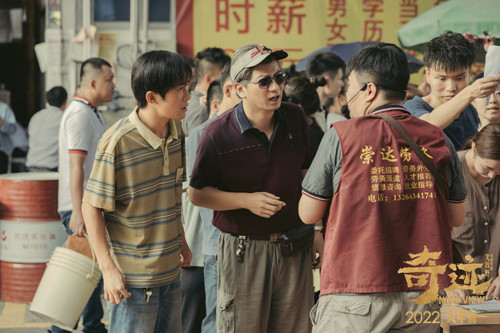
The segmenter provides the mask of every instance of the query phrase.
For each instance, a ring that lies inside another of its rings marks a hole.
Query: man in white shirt
[[[104,124],[96,109],[100,105],[111,100],[114,92],[114,75],[110,64],[101,58],[91,58],[82,63],[80,75],[80,85],[78,89],[78,93],[65,111],[62,118],[59,133],[59,177],[58,210],[61,216],[63,224],[69,235],[73,234],[81,236],[85,233],[85,226],[81,210],[83,191],[90,175],[93,164],[98,142],[105,130]],[[100,333],[107,332],[101,320],[103,315],[102,305],[100,299],[101,282],[92,295],[83,312],[83,331],[90,333]],[[55,326],[51,326],[52,333],[68,332]]]
[[[46,108],[39,111],[31,118],[28,129],[29,139],[29,148],[27,156],[26,165],[30,172],[58,171],[58,137],[59,129],[64,110],[67,104],[67,93],[65,89],[59,85],[49,90],[46,95],[46,99],[48,104]]]

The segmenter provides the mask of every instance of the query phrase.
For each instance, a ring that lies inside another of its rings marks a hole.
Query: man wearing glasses
[[[273,51],[266,46],[253,44],[244,46],[237,50],[232,59],[230,74],[237,94],[242,102],[213,121],[202,133],[190,184],[189,195],[193,204],[215,210],[213,224],[220,229],[218,260],[219,269],[217,319],[217,331],[222,332],[230,331],[245,332],[309,332],[311,328],[308,313],[313,304],[312,263],[312,254],[317,252],[321,254],[323,245],[321,231],[310,231],[314,236],[314,246],[311,241],[303,250],[290,256],[285,256],[280,249],[280,243],[288,233],[304,226],[298,216],[298,201],[300,197],[300,183],[316,153],[316,145],[303,111],[295,105],[281,102],[286,75],[282,72],[279,60],[288,57],[284,50]]]

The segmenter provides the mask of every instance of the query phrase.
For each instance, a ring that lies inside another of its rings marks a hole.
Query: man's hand
[[[72,212],[69,224],[69,226],[74,235],[81,236],[86,232],[84,221],[81,211],[76,209]]]
[[[0,126],[2,126],[5,122],[3,118],[1,116],[0,118]]]
[[[180,263],[182,267],[189,267],[191,263],[192,258],[192,254],[188,245],[185,239],[184,232],[182,232],[181,236],[182,240],[181,244]]]
[[[122,272],[115,266],[104,272],[103,271],[104,291],[104,296],[106,300],[113,304],[119,304],[125,298],[129,298],[132,294],[125,289],[125,279]]]
[[[320,269],[322,265],[323,252],[324,248],[324,241],[322,233],[319,231],[314,231],[314,240],[312,250],[312,257],[313,269]]]
[[[497,276],[493,281],[490,286],[486,296],[486,300],[489,300],[494,298],[498,300],[498,301],[500,305],[500,276]]]
[[[285,202],[279,200],[280,198],[270,193],[264,192],[256,192],[254,193],[250,193],[248,197],[246,208],[256,215],[266,218],[270,218],[272,216],[282,208],[286,205]]]
[[[465,89],[470,89],[470,93],[473,98],[481,98],[486,97],[494,93],[498,85],[500,85],[500,76],[482,78],[477,80],[472,84]]]

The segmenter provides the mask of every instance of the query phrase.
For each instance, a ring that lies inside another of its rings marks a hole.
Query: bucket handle
[[[86,279],[88,280],[92,278],[94,273],[94,270],[96,262],[94,250],[90,240],[88,234],[84,233],[83,235],[86,237],[90,247],[92,255],[92,265],[91,272],[86,275]]]

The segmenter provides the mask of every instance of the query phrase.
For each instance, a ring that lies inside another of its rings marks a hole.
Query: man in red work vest
[[[460,226],[464,217],[465,190],[455,150],[440,128],[412,116],[402,105],[409,78],[408,65],[404,53],[395,45],[382,43],[362,49],[349,61],[347,70],[349,83],[347,94],[348,104],[353,120],[336,123],[325,135],[302,185],[303,189],[298,213],[305,223],[313,223],[322,218],[331,199],[325,238],[324,257],[322,263],[320,299],[311,312],[314,332],[384,332],[394,329],[407,332],[439,332],[439,324],[408,324],[408,313],[440,311],[437,302],[437,290],[446,286],[447,275],[432,270],[445,270],[452,261],[450,226]],[[381,118],[379,114],[387,114],[396,120],[410,135],[435,168],[442,181],[444,194],[434,177],[407,142],[389,122]],[[397,271],[408,265],[414,270],[421,269],[422,273],[406,274]],[[409,276],[418,278],[409,281]],[[424,274],[431,271],[435,274]]]

